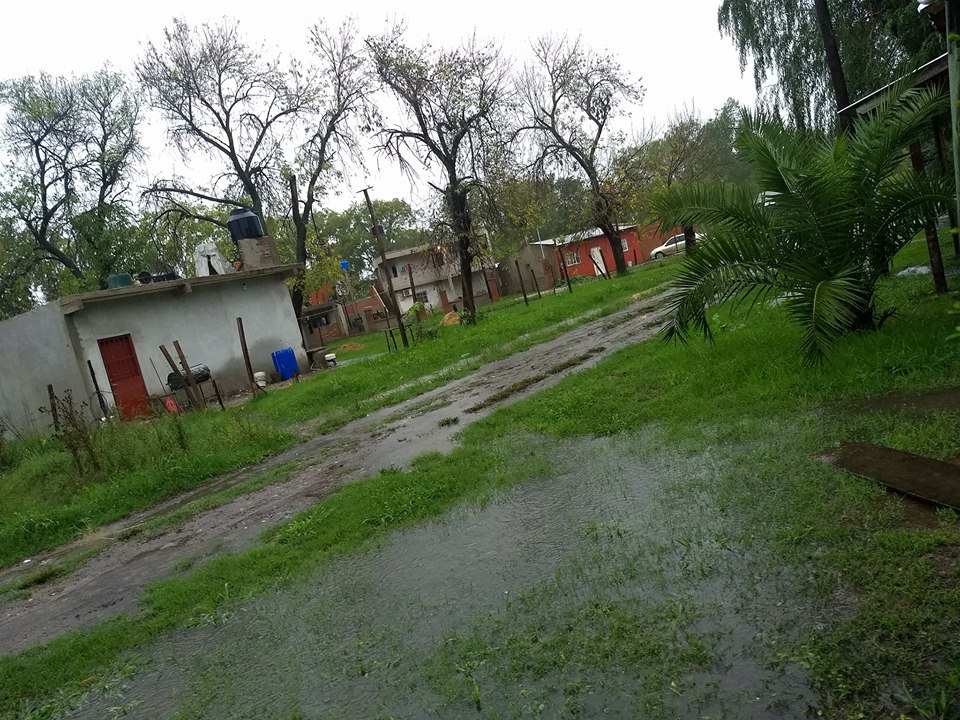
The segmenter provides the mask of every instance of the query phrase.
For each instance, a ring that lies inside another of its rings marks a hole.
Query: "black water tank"
[[[265,236],[263,230],[259,217],[247,208],[236,208],[231,211],[227,224],[232,239],[235,243],[244,238],[257,238]]]

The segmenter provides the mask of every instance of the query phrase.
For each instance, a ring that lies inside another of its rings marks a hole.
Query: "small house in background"
[[[570,276],[598,276],[604,273],[610,274],[616,271],[616,267],[609,241],[598,227],[556,238],[530,243],[534,246],[545,245],[563,253],[563,258]],[[646,225],[618,225],[618,232],[626,263],[628,267],[639,265],[652,259],[651,251],[667,240],[672,233],[663,233],[655,223]]]
[[[459,310],[463,308],[461,273],[459,261],[455,254],[446,252],[443,247],[425,245],[417,247],[386,252],[386,263],[380,262],[377,266],[378,282],[383,292],[387,286],[386,275],[390,275],[393,285],[394,292],[402,312],[406,312],[417,302],[446,313],[454,309]],[[474,302],[479,305],[499,298],[499,289],[494,267],[491,261],[476,259],[472,271]]]
[[[49,405],[48,384],[59,397],[69,390],[76,405],[87,404],[91,417],[101,415],[101,401],[127,419],[151,413],[152,399],[170,392],[166,382],[171,369],[158,347],[162,344],[173,354],[173,341],[178,340],[190,365],[206,365],[223,394],[249,389],[248,380],[238,334],[237,317],[242,318],[253,371],[273,371],[272,352],[292,347],[301,368],[307,366],[302,340],[286,282],[295,272],[297,265],[279,265],[269,237],[242,238],[238,245],[244,269],[221,273],[215,261],[200,264],[210,274],[186,279],[165,276],[149,279],[146,273],[138,285],[128,275],[120,276],[120,287],[63,297],[0,324],[0,406],[0,421],[24,433],[50,427],[51,418],[38,410]]]
[[[553,245],[553,240],[525,245],[516,254],[498,264],[498,272],[503,295],[518,295],[521,291],[521,283],[518,274],[518,267],[522,277],[522,286],[529,293],[534,293],[536,289],[547,290],[564,282],[563,272]]]

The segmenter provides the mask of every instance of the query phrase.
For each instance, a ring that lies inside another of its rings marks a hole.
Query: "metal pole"
[[[401,336],[402,342],[405,348],[409,347],[407,336],[404,328],[401,311],[395,293],[391,275],[387,268],[387,262],[383,237],[383,228],[377,221],[372,203],[369,194],[369,187],[361,191],[364,196],[372,224],[372,233],[376,240],[382,263],[383,273],[386,280],[392,306]]]

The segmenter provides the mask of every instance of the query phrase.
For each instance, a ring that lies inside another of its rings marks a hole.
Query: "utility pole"
[[[391,275],[388,269],[383,238],[383,228],[377,221],[369,192],[369,187],[362,190],[372,223],[372,233],[376,240],[382,263],[383,273],[386,279],[388,292],[390,297],[390,304],[394,312],[404,347],[409,349],[409,344],[403,322],[402,314],[395,293]]]

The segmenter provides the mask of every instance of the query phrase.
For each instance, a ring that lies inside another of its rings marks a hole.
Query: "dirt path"
[[[328,434],[313,438],[255,466],[246,468],[143,513],[122,520],[34,561],[32,566],[106,543],[108,547],[69,575],[37,588],[32,595],[0,604],[0,654],[11,654],[71,630],[84,628],[115,615],[135,611],[145,586],[222,553],[237,552],[253,546],[261,532],[335,492],[343,483],[368,477],[388,467],[406,467],[412,459],[426,452],[449,450],[455,432],[499,407],[555,384],[566,375],[595,364],[604,356],[655,333],[660,321],[659,297],[653,297],[612,315],[588,322],[548,342],[484,366],[473,373],[397,405],[384,408]],[[251,479],[294,459],[304,465],[290,479],[240,497],[148,539],[119,539],[127,529],[155,516],[168,513],[201,495]],[[8,581],[20,568],[0,572],[0,582]],[[457,424],[437,424],[447,418],[458,418]]]

